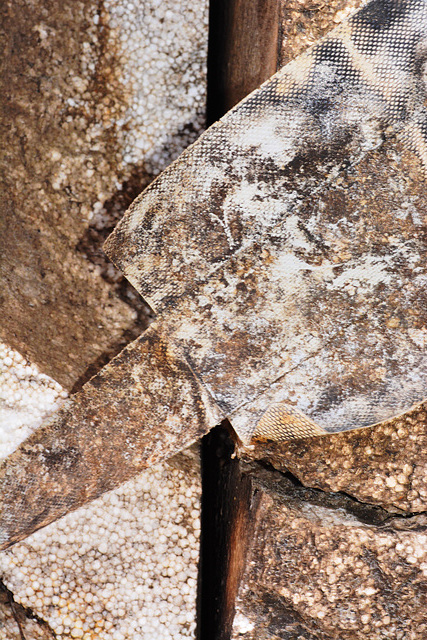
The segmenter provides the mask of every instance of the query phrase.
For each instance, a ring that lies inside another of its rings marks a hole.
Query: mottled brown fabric
[[[425,190],[423,168],[426,161],[425,54],[427,43],[427,5],[420,0],[372,0],[349,20],[288,65],[212,127],[136,200],[107,243],[106,250],[159,315],[154,325],[101,371],[67,406],[5,462],[0,473],[2,542],[5,546],[126,479],[135,472],[186,447],[225,417],[230,418],[240,440],[247,445],[268,408],[277,405],[329,431],[358,428],[392,418],[424,399],[427,379]]]
[[[280,41],[279,60],[280,66],[285,65],[322,37],[324,37],[336,25],[340,23],[363,4],[363,0],[280,0]]]
[[[301,413],[327,431],[352,429],[380,422],[406,410],[424,398],[427,380],[426,337],[426,242],[423,230],[426,195],[418,185],[424,181],[423,162],[427,162],[424,64],[427,44],[427,15],[425,2],[388,2],[373,0],[255,91],[206,132],[135,201],[106,244],[106,252],[159,314],[172,340],[179,343],[196,374],[231,421],[239,437],[247,443],[268,408],[278,404]],[[376,181],[357,169],[382,147],[386,138],[390,147],[388,177]],[[351,182],[363,185],[352,189],[347,204],[345,186]],[[362,187],[368,180],[372,193]],[[409,171],[403,159],[409,155]]]
[[[8,458],[0,465],[0,549],[20,540],[36,530],[126,481],[141,470],[173,455],[197,440],[222,418],[219,412],[191,371],[181,353],[152,327],[114,359],[59,411],[50,421],[31,436]]]

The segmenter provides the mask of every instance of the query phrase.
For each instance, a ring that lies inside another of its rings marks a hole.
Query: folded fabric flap
[[[427,43],[427,4],[422,0],[398,3],[374,0],[310,49],[282,69],[208,130],[134,202],[105,245],[105,251],[152,306],[158,310],[192,289],[195,283],[207,278],[236,252],[247,251],[281,220],[298,213],[307,197],[326,190],[344,172],[356,164],[370,151],[379,147],[386,137],[402,131],[419,129],[421,114],[425,112],[426,91],[424,66]],[[417,133],[416,139],[420,151],[421,140]]]
[[[65,404],[48,422],[25,441],[0,467],[0,548],[5,548],[74,509],[88,502],[125,481],[143,469],[169,457],[190,445],[221,420],[221,413],[193,374],[186,360],[152,325],[142,337],[133,342]]]

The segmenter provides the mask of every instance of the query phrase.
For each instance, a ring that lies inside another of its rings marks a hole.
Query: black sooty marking
[[[370,3],[358,12],[351,21],[358,28],[364,28],[375,31],[376,33],[389,30],[397,23],[403,20],[407,15],[413,11],[414,7],[414,2],[410,0],[377,0]]]

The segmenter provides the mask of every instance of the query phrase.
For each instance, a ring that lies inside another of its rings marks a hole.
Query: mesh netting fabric
[[[161,331],[182,348],[191,367],[244,441],[248,439],[269,404],[286,403],[330,431],[367,426],[401,412],[424,397],[427,378],[425,343],[425,242],[422,231],[426,193],[423,189],[422,163],[427,161],[425,132],[426,108],[427,4],[422,1],[374,0],[264,84],[214,126],[137,199],[108,242],[105,249],[139,291],[159,313]],[[378,174],[368,193],[363,189],[373,172]]]
[[[426,116],[427,2],[419,0],[373,0],[337,29],[283,69],[207,131],[137,199],[106,244],[106,251],[158,314],[148,330],[107,365],[46,424],[21,445],[0,468],[0,544],[5,547],[135,475],[138,471],[182,450],[224,418],[229,418],[240,439],[247,444],[255,433],[269,439],[364,427],[400,414],[424,399],[427,380],[427,272],[425,224],[427,193],[423,168],[426,164]]]

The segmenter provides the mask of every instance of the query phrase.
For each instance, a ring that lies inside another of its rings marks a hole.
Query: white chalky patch
[[[129,2],[118,0],[107,0],[103,5],[104,15],[109,31],[109,36],[118,49],[118,57],[123,63],[122,68],[116,71],[127,90],[132,86],[132,96],[126,111],[115,124],[123,132],[123,161],[125,165],[134,165],[143,162],[157,174],[171,162],[171,141],[178,131],[191,123],[193,128],[200,133],[204,126],[206,58],[207,54],[207,28],[208,14],[206,2],[191,2],[187,0],[176,5],[168,1],[144,0]],[[183,139],[180,147],[173,150],[174,158],[195,138],[190,136],[187,140]]]
[[[29,362],[16,351],[0,342],[0,459],[4,458],[13,452],[23,440],[27,438],[45,419],[61,405],[67,393],[61,386],[48,376],[40,372],[36,365]]]
[[[254,623],[249,620],[245,615],[240,612],[237,612],[234,618],[233,625],[233,631],[243,635],[252,631],[255,627]]]

